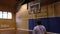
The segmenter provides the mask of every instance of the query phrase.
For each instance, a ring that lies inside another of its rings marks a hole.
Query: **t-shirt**
[[[37,25],[39,26],[35,26],[33,30],[33,34],[45,34],[46,30],[44,26],[42,25]]]

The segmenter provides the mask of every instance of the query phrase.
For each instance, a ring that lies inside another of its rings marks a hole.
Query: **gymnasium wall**
[[[16,14],[16,18],[17,30],[18,34],[28,34],[28,15],[27,8],[27,4],[22,5],[21,7]]]
[[[45,26],[47,31],[50,32],[60,33],[60,26],[59,28],[60,22],[60,12],[59,14],[60,10],[60,7],[59,9],[60,5],[60,2],[56,2],[56,3],[51,4],[43,6],[42,6],[39,14],[29,14],[29,11],[31,10],[27,10],[27,4],[22,5],[21,7],[16,14],[16,17],[18,21],[16,22],[17,26],[17,31],[22,34],[23,34],[23,32],[26,34],[28,34],[28,30],[29,31],[33,30],[33,27],[36,26],[36,18],[37,18],[42,21],[42,25],[44,25]],[[28,7],[29,7],[29,6],[28,5]]]
[[[50,32],[60,33],[60,26],[59,28],[60,22],[60,12],[59,14],[60,11],[60,7],[59,9],[60,5],[60,2],[57,2],[52,4],[46,5],[41,7],[41,10],[39,14],[37,14],[37,18],[42,21],[42,25],[44,25],[45,26],[47,31]],[[32,30],[33,30],[34,24],[36,27],[36,20],[38,19],[29,19],[29,29]]]
[[[12,12],[12,19],[0,19],[0,34],[15,34],[15,24],[16,26],[15,20],[15,16],[14,12],[13,14],[14,10],[15,9],[4,6],[0,6],[0,11],[3,11]],[[1,27],[1,25],[5,25],[9,27]]]

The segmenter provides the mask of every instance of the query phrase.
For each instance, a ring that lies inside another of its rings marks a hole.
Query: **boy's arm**
[[[44,27],[45,34],[47,34],[46,28]]]
[[[37,30],[36,32],[36,28],[33,29],[33,34],[36,34]]]

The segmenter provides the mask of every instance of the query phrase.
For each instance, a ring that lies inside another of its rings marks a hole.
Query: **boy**
[[[41,26],[41,21],[37,21],[37,26],[35,26],[33,30],[33,34],[47,34],[46,29],[42,24]]]

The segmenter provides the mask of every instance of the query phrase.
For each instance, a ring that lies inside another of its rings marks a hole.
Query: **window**
[[[12,15],[11,12],[8,12],[8,19],[12,19]]]
[[[7,12],[3,12],[3,19],[7,19]]]
[[[0,19],[12,19],[12,13],[10,12],[4,12],[0,11]]]
[[[0,18],[2,18],[2,11],[0,11]]]

